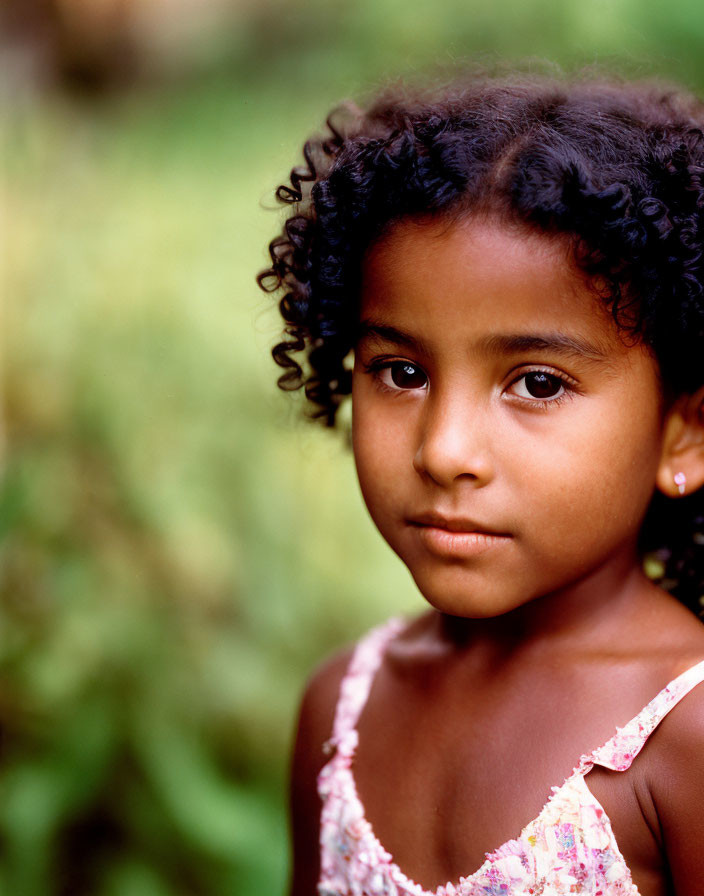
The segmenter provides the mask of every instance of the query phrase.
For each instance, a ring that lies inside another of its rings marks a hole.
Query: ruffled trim
[[[704,660],[684,672],[665,687],[643,709],[639,714],[624,726],[617,729],[612,738],[603,745],[590,753],[583,756],[575,770],[585,774],[596,764],[617,771],[626,771],[643,748],[649,737],[665,717],[690,691],[704,680]]]
[[[575,773],[560,787],[554,787],[540,814],[524,828],[518,838],[508,841],[486,856],[485,862],[472,874],[428,891],[404,873],[375,835],[357,793],[348,757],[337,757],[329,764],[330,774],[321,773],[321,791],[327,798],[322,817],[321,834],[322,855],[320,896],[503,896],[547,892],[554,896],[600,892],[605,896],[640,896],[616,842],[607,814],[589,790],[582,776]]]
[[[375,628],[357,644],[345,676],[340,687],[340,694],[336,708],[332,736],[326,745],[328,751],[335,747],[340,751],[353,751],[356,746],[356,726],[362,710],[367,700],[373,679],[381,663],[387,644],[402,630],[406,623],[403,619],[395,617]]]

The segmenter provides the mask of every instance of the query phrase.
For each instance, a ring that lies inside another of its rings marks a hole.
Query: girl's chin
[[[494,588],[487,587],[485,583],[459,583],[455,581],[438,581],[437,577],[430,577],[414,573],[414,581],[424,599],[437,611],[450,616],[468,619],[488,619],[504,615],[529,602],[532,598],[521,594],[508,595],[505,590],[498,591]]]

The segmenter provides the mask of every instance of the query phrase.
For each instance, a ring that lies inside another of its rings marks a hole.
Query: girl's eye
[[[563,396],[566,391],[565,382],[557,376],[543,371],[534,371],[522,375],[513,385],[514,394],[522,398],[546,401],[555,400]]]
[[[372,365],[371,369],[386,387],[398,390],[411,390],[424,389],[427,385],[427,375],[419,366],[407,361],[397,361],[395,362],[387,362],[376,367]]]

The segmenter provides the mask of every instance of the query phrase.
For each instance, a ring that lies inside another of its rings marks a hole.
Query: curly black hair
[[[279,186],[276,196],[293,210],[280,235],[270,243],[271,267],[259,274],[258,282],[266,292],[283,292],[278,306],[285,322],[285,337],[271,352],[283,371],[277,383],[285,390],[303,388],[314,417],[333,427],[339,405],[351,389],[351,373],[346,363],[357,334],[357,308],[362,257],[372,243],[400,219],[412,215],[462,216],[480,211],[570,239],[575,258],[621,329],[643,339],[657,356],[666,393],[672,396],[696,391],[704,381],[704,104],[681,90],[653,84],[521,75],[498,77],[473,75],[439,89],[421,91],[399,88],[385,92],[365,110],[350,104],[335,111],[327,121],[328,134],[308,141],[303,150],[305,164],[292,170],[289,184]],[[698,613],[704,599],[704,489],[680,501],[655,495],[640,535],[654,577]]]

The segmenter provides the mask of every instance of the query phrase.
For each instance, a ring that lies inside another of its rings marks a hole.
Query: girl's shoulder
[[[679,604],[675,604],[668,631],[668,637],[653,654],[654,663],[661,665],[663,655],[667,657],[668,692],[673,689],[685,694],[684,698],[677,702],[669,709],[653,734],[650,752],[656,760],[676,763],[678,755],[683,760],[694,748],[701,755],[704,748],[704,680],[700,681],[704,674],[704,624]],[[667,626],[666,616],[660,624],[663,629]],[[704,763],[702,770],[704,780]]]
[[[704,752],[704,681],[702,677],[702,664],[704,660],[704,624],[670,596],[651,609],[653,623],[658,631],[651,631],[653,649],[643,662],[666,680],[669,697],[664,698],[665,691],[660,692],[655,700],[662,709],[658,716],[662,716],[634,765],[636,774],[631,778],[641,809],[667,858],[676,892],[700,892],[691,890],[692,882],[701,880],[701,859],[693,845],[704,839],[704,763],[700,760]],[[671,700],[673,694],[679,695],[681,699]]]
[[[374,628],[355,643],[339,650],[319,664],[308,679],[300,704],[290,776],[290,805],[293,859],[293,866],[290,893],[294,896],[303,896],[315,892],[319,875],[320,800],[317,785],[318,775],[331,757],[326,747],[333,733],[336,715],[344,682],[356,675],[365,677],[370,685],[374,666],[384,661],[389,640],[404,628],[403,622],[391,620],[384,625]]]
[[[320,757],[318,764],[323,765],[323,746],[330,736],[342,682],[349,668],[356,645],[349,645],[337,651],[319,664],[310,676],[305,686],[300,706],[298,720],[297,739],[305,741],[301,744],[308,754]]]
[[[363,634],[357,641],[338,650],[326,658],[314,669],[305,686],[299,710],[296,749],[310,757],[315,757],[316,773],[326,761],[325,745],[331,737],[344,680],[365,679],[364,692],[370,686],[378,667],[388,662],[396,663],[411,660],[418,653],[419,635],[425,625],[423,616],[410,621],[394,618],[378,625]]]

